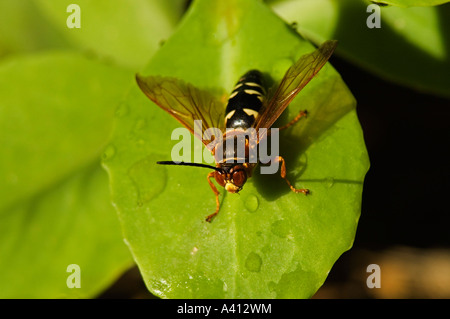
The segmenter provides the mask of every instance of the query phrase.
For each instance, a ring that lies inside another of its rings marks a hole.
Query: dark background
[[[315,297],[344,297],[423,298],[450,298],[450,240],[449,231],[450,217],[449,213],[450,169],[449,153],[450,145],[450,101],[445,99],[390,83],[365,72],[341,59],[333,57],[330,62],[337,69],[357,100],[359,118],[363,129],[371,166],[366,176],[363,190],[362,211],[353,248],[339,259],[332,270],[326,283]],[[368,289],[365,282],[368,275],[365,268],[371,263],[378,263],[381,269],[381,289]]]

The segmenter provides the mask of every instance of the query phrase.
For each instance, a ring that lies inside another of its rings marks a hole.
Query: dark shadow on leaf
[[[441,33],[442,36],[443,34],[443,42],[446,54],[446,63],[449,69],[450,69],[450,31],[449,33],[450,27],[450,4],[448,3],[437,7],[438,8],[439,22]]]
[[[300,188],[305,187],[301,185],[303,172],[307,169],[308,161],[306,153],[305,153],[309,146],[321,138],[333,132],[333,125],[340,119],[355,108],[354,100],[342,101],[342,95],[338,92],[344,92],[348,95],[345,85],[339,76],[334,76],[315,88],[316,92],[314,101],[308,101],[303,107],[293,106],[296,110],[302,110],[307,109],[309,113],[307,119],[302,119],[292,127],[280,132],[280,155],[285,159],[287,171],[287,177],[294,187]],[[280,176],[280,170],[276,174],[268,175],[261,174],[258,166],[255,171],[254,180],[255,185],[259,193],[266,199],[270,201],[278,198],[282,195],[291,192],[290,188]],[[285,120],[286,115],[283,115],[282,121],[283,125],[291,119]],[[322,180],[319,176],[317,181]],[[274,126],[282,126],[277,124],[279,121]]]

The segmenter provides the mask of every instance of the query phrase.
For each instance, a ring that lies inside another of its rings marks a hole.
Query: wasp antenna
[[[221,169],[213,166],[199,163],[180,162],[168,161],[158,161],[157,164],[162,165],[177,165],[188,166],[201,167],[206,168],[213,169],[220,172],[222,171]]]

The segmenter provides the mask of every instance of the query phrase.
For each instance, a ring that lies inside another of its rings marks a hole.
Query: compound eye
[[[215,179],[220,186],[224,187],[225,185],[224,176],[221,172],[215,171],[214,178],[215,176]]]
[[[245,171],[243,170],[238,170],[234,172],[232,176],[233,184],[238,187],[242,187],[245,183],[247,179],[247,176]]]

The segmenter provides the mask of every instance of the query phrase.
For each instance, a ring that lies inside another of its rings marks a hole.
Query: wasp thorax
[[[251,163],[257,163],[258,157],[258,142],[256,130],[253,128],[245,130],[227,130],[220,142],[216,144],[213,151],[215,162],[220,164]]]

